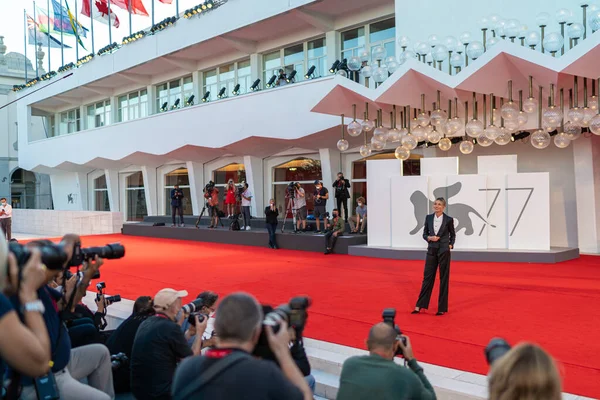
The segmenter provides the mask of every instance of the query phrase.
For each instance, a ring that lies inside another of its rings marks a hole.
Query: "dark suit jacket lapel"
[[[443,215],[442,222],[440,226],[439,233],[438,231],[438,236],[442,237],[441,236],[443,233],[446,226],[448,220],[448,216],[444,213]]]
[[[433,214],[429,214],[427,218],[428,219],[429,231],[431,236],[434,236],[435,234],[434,229],[433,218]]]

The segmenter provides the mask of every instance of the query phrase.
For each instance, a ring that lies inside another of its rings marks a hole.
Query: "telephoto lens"
[[[203,306],[203,300],[201,299],[195,299],[195,300],[183,306],[182,307],[183,312],[187,314],[190,314],[200,310]]]
[[[121,300],[121,296],[119,295],[114,295],[112,296],[107,296],[106,295],[105,300],[110,303],[120,302]]]
[[[119,243],[112,243],[105,246],[99,247],[90,247],[81,249],[85,259],[93,259],[96,255],[101,258],[106,259],[119,259],[125,256],[125,250],[123,246]]]
[[[188,322],[190,325],[195,326],[196,321],[195,320],[196,315],[198,318],[198,320],[201,324],[204,320],[205,316],[206,315],[199,313],[192,312],[188,317]]]
[[[49,243],[37,247],[41,253],[41,262],[50,270],[62,270],[64,265],[67,260],[67,254],[62,248],[62,247],[53,243]],[[31,256],[31,251],[26,247],[16,242],[11,242],[8,244],[9,250],[15,257],[19,266],[21,267],[25,265]]]
[[[511,348],[510,344],[506,340],[502,338],[493,338],[488,344],[484,350],[487,362],[490,366],[497,360],[505,355]]]

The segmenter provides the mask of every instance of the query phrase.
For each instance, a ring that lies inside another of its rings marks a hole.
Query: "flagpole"
[[[49,14],[50,6],[50,0],[47,0],[47,16],[48,44],[48,69],[47,73],[51,71],[51,64],[50,45],[50,18]]]
[[[94,22],[93,13],[94,5],[92,0],[85,0],[83,1],[88,1],[89,3],[91,30],[91,36],[92,50],[92,54],[95,54],[94,37],[94,27],[93,20]],[[109,21],[110,23],[110,19],[109,17]]]
[[[131,5],[131,0],[128,0],[128,4],[129,20],[129,34],[131,37],[132,33],[132,22]]]
[[[63,8],[62,3],[63,5],[63,0],[60,0],[60,26],[61,32],[60,30],[61,40],[61,66],[64,66],[64,42],[63,38],[64,24],[64,19]],[[56,17],[56,12],[54,11],[55,19]]]
[[[36,10],[36,6],[35,1],[33,2],[34,8],[34,41],[35,45],[34,52],[34,59],[36,71],[36,77],[40,76],[39,75],[37,59],[37,29]]]
[[[25,66],[25,83],[27,83],[28,79],[27,57],[27,16],[26,9],[24,9],[24,40],[25,38],[24,45],[24,54],[25,58],[24,62]]]
[[[179,17],[179,0],[176,0],[176,16]]]
[[[155,13],[154,0],[152,0],[152,26],[156,25],[155,24]]]
[[[108,0],[108,7],[109,31],[109,44],[112,44],[112,28],[111,9],[111,2],[112,1]]]
[[[78,13],[78,6],[77,8],[78,2],[79,1],[75,0],[75,20],[76,30],[78,33],[79,25],[77,17]],[[79,40],[76,40],[76,62],[79,58],[78,51],[79,44]]]

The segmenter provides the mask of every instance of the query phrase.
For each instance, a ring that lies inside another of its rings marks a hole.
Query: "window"
[[[62,113],[60,115],[60,121],[59,134],[67,134],[77,132],[81,130],[80,123],[80,109],[76,108]]]
[[[358,56],[360,51],[362,51],[365,47],[365,29],[366,28],[362,27],[357,28],[341,33],[342,51],[341,58],[344,59],[344,58],[349,59],[353,56]]]
[[[371,53],[376,46],[381,45],[387,50],[387,56],[395,56],[395,19],[390,19],[374,23],[370,25],[369,42]]]
[[[145,196],[143,176],[142,172],[136,172],[126,178],[126,211],[127,221],[142,221],[145,216],[147,216],[147,209]]]
[[[56,136],[56,119],[54,115],[52,115],[46,117],[46,137],[52,137]]]
[[[263,78],[265,86],[273,75],[278,75],[279,69],[283,69],[288,78],[295,69],[296,73],[294,78],[294,82],[299,82],[305,80],[305,75],[310,67],[315,66],[314,77],[318,77],[325,76],[327,72],[326,57],[326,43],[325,38],[321,38],[295,45],[263,55]]]
[[[246,181],[246,174],[245,167],[243,163],[232,163],[213,171],[213,181],[217,187],[220,187],[219,192],[219,196],[221,204],[224,204],[225,194],[225,188],[229,179],[232,179],[235,184],[240,184]]]
[[[188,172],[187,168],[178,168],[165,175],[165,209],[166,215],[171,215],[171,191],[176,184],[179,185],[179,189],[183,192],[184,197],[182,200],[183,211],[184,215],[192,215],[193,213],[191,200],[191,196]]]
[[[273,75],[277,75],[279,69],[282,67],[281,52],[279,49],[278,51],[264,55],[263,58],[263,84],[266,85]]]
[[[108,193],[106,177],[107,176],[103,175],[94,180],[94,211],[110,211],[110,206],[108,197]]]
[[[236,84],[240,84],[239,94],[244,94],[250,92],[251,80],[250,60],[245,60],[225,65],[208,71],[203,72],[203,94],[210,93],[206,100],[218,100],[218,95],[221,89],[225,88],[224,97],[232,96]]]
[[[327,60],[327,54],[325,42],[325,38],[321,38],[313,41],[308,42],[307,47],[307,69],[314,65],[315,69],[314,75],[317,77],[327,76],[328,71]]]
[[[277,166],[273,170],[273,195],[277,208],[283,213],[285,210],[291,218],[291,209],[286,199],[286,189],[290,182],[300,182],[305,192],[308,212],[314,210],[314,203],[313,194],[315,189],[314,180],[322,180],[321,161],[308,158],[298,158]]]
[[[156,86],[156,108],[157,112],[162,112],[182,108],[192,104],[187,104],[190,98],[193,94],[193,81],[191,76],[187,76],[182,78],[161,84]]]
[[[304,44],[300,44],[284,49],[284,70],[286,75],[289,76],[295,69],[297,73],[295,77],[296,82],[300,81],[304,79],[305,71],[305,59]]]
[[[144,89],[121,96],[118,99],[118,122],[123,122],[140,118],[145,118],[148,114],[148,99],[147,90]]]
[[[87,120],[86,125],[87,129],[91,129],[111,124],[110,123],[110,119],[111,109],[110,100],[105,100],[100,102],[87,106]]]

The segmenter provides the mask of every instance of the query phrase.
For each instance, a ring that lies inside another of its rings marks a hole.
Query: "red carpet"
[[[339,255],[324,256],[316,253],[249,247],[112,235],[87,237],[83,241],[85,246],[98,245],[119,241],[126,246],[126,257],[121,260],[109,261],[102,267],[102,280],[106,281],[108,293],[133,299],[141,295],[153,295],[161,288],[187,289],[191,300],[199,291],[210,289],[222,295],[235,291],[251,291],[261,302],[277,305],[286,301],[293,295],[308,294],[313,300],[306,336],[335,343],[362,348],[370,326],[379,321],[382,308],[395,307],[398,311],[396,322],[412,339],[417,358],[425,362],[483,374],[488,373],[482,350],[493,336],[504,337],[514,344],[522,340],[536,342],[549,351],[559,362],[564,381],[564,391],[592,397],[600,397],[600,318],[597,311],[600,306],[600,257],[584,256],[578,260],[555,265],[533,264],[453,262],[451,271],[450,313],[442,317],[434,317],[437,306],[437,280],[430,309],[426,314],[410,315],[418,294],[424,265],[419,261],[397,261]]]

